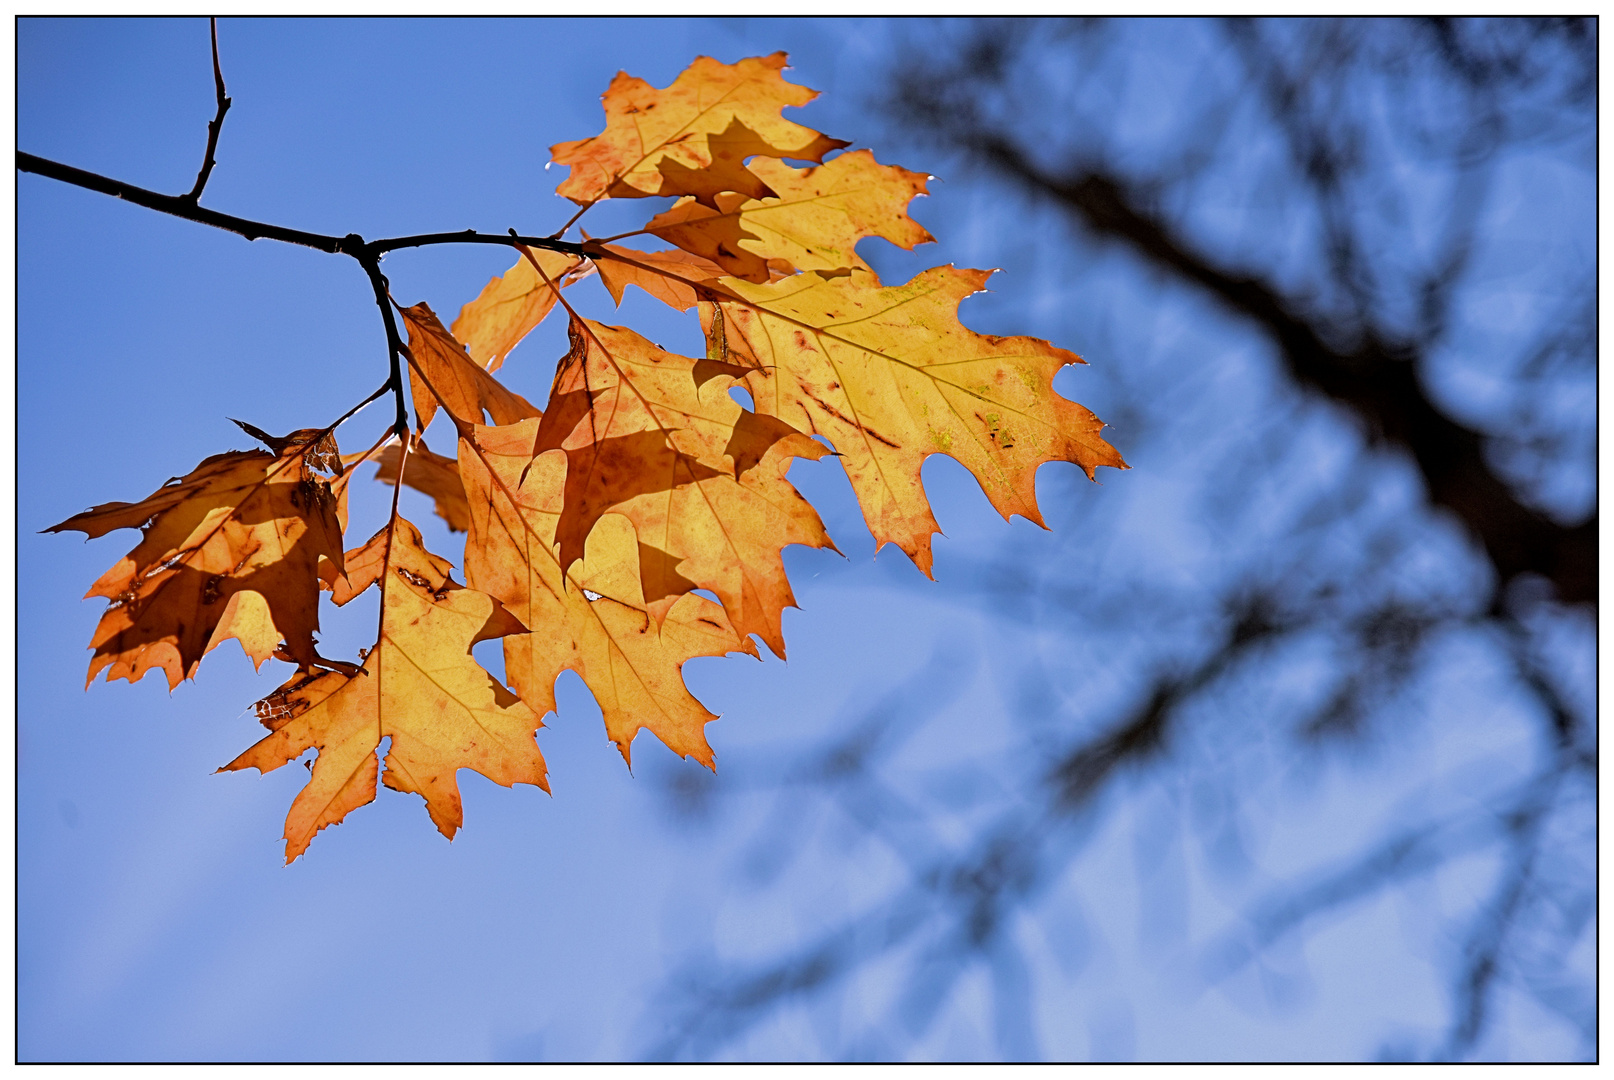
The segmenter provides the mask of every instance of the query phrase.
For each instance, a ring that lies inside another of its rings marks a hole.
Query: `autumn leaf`
[[[909,201],[926,191],[927,176],[894,166],[879,165],[870,152],[858,149],[817,167],[796,169],[776,160],[758,159],[750,168],[773,189],[774,196],[757,199],[738,194],[719,195],[711,206],[687,198],[650,221],[644,231],[720,265],[726,273],[760,284],[768,281],[770,259],[797,270],[869,269],[855,251],[857,240],[878,235],[907,250],[934,238],[906,214]]]
[[[752,154],[821,162],[826,153],[848,144],[782,118],[783,107],[807,105],[818,93],[782,79],[787,56],[781,52],[728,65],[701,56],[665,90],[619,71],[602,99],[608,119],[601,135],[551,147],[552,160],[572,169],[556,193],[584,206],[605,198],[629,198],[662,195],[692,195],[709,204],[718,191],[739,191],[756,198],[771,192],[740,162]]]
[[[44,531],[78,530],[94,539],[116,528],[140,527],[144,536],[135,548],[97,580],[86,595],[111,599],[92,638],[93,655],[86,683],[107,669],[107,679],[139,680],[152,668],[163,668],[171,689],[185,678],[193,678],[202,656],[223,641],[235,637],[257,666],[274,654],[281,641],[298,660],[311,661],[318,625],[318,567],[321,556],[341,567],[341,530],[329,484],[312,472],[304,455],[325,451],[323,441],[306,441],[322,432],[303,432],[304,440],[281,439],[279,452],[233,451],[207,458],[186,477],[172,480],[142,502],[102,504]]]
[[[601,518],[587,538],[584,560],[563,573],[555,537],[562,510],[567,461],[564,453],[533,454],[540,421],[533,420],[502,427],[475,427],[462,433],[459,462],[472,515],[466,551],[467,581],[502,601],[532,633],[505,639],[506,675],[521,697],[541,714],[555,710],[554,681],[565,669],[578,672],[602,708],[607,734],[631,764],[630,746],[639,729],[648,729],[674,752],[713,767],[712,751],[704,736],[704,724],[716,718],[690,694],[679,671],[687,659],[739,651],[757,655],[755,645],[736,631],[721,605],[690,592],[681,593],[659,625],[647,609],[640,567],[643,547],[628,520],[613,514]]]
[[[720,324],[709,305],[702,304],[713,352],[728,362],[753,368],[745,380],[760,414],[780,417],[797,428],[827,437],[839,454],[873,535],[879,543],[897,543],[928,576],[931,570],[930,536],[939,531],[921,483],[921,465],[929,454],[946,453],[969,469],[1003,517],[1017,513],[1042,526],[1035,496],[1035,472],[1044,461],[1074,461],[1092,478],[1097,465],[1126,468],[1121,456],[1098,434],[1104,425],[1085,408],[1054,393],[1051,382],[1059,369],[1082,359],[1037,338],[984,336],[962,326],[955,311],[963,298],[982,289],[991,272],[944,266],[926,271],[900,287],[881,287],[872,273],[860,269],[834,278],[813,271],[764,285],[724,278]]]
[[[745,411],[727,392],[747,369],[667,353],[630,330],[578,318],[571,327],[572,350],[558,367],[550,408],[539,427],[535,450],[565,450],[568,465],[557,539],[563,568],[583,557],[585,539],[603,514],[619,513],[633,523],[640,543],[674,564],[678,579],[715,592],[739,634],[758,633],[779,656],[785,654],[780,615],[794,600],[780,555],[785,544],[833,548],[817,514],[785,477],[792,458],[818,459],[829,451],[779,419]],[[677,599],[651,562],[641,567],[644,596],[657,620]]]
[[[591,242],[583,246],[594,259],[601,279],[616,303],[620,306],[626,285],[632,284],[680,311],[687,311],[696,305],[700,289],[724,274],[724,269],[715,262],[681,250],[646,252],[614,244]]]
[[[541,415],[540,411],[519,395],[507,389],[468,356],[463,346],[445,329],[426,303],[399,310],[407,326],[411,392],[416,414],[416,431],[424,431],[434,416],[440,402],[456,420],[466,423],[481,423],[485,411],[499,425]]]
[[[541,249],[526,249],[532,258],[524,255],[504,274],[491,279],[476,299],[463,306],[451,329],[451,337],[464,344],[468,356],[488,372],[497,371],[510,351],[549,314],[557,300],[556,288],[568,286],[591,272],[592,263],[572,255]],[[530,260],[535,259],[549,280],[545,280]]]
[[[469,527],[469,511],[455,458],[435,454],[421,442],[417,442],[404,462],[403,482],[408,486],[433,498],[435,513],[445,521],[452,532],[466,532]],[[400,449],[396,444],[385,448],[375,460],[378,468],[374,478],[384,483],[395,484],[397,480]]]
[[[456,772],[469,767],[504,786],[525,782],[548,790],[545,763],[533,737],[542,720],[470,657],[472,644],[526,630],[494,598],[451,581],[448,563],[426,551],[416,527],[397,516],[348,560],[348,588],[338,595],[343,604],[379,581],[382,607],[380,638],[355,674],[306,668],[258,706],[260,718],[272,732],[220,770],[255,768],[268,773],[315,747],[318,751],[309,780],[292,804],[285,829],[287,863],[300,856],[320,829],[341,822],[348,812],[375,799],[378,769],[375,753],[384,737],[392,739],[380,778],[389,788],[421,795],[437,828],[451,840],[464,819]]]

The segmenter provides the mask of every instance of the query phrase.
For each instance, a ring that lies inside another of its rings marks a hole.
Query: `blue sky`
[[[19,669],[18,706],[18,1046],[21,1059],[611,1059],[640,1055],[670,1021],[656,989],[686,955],[765,956],[875,896],[897,871],[891,852],[832,829],[802,840],[803,860],[773,892],[747,883],[748,826],[782,806],[764,792],[803,745],[848,726],[900,685],[928,720],[902,761],[956,795],[966,822],[973,790],[1020,785],[1017,660],[1066,646],[1040,627],[1008,625],[969,589],[972,560],[1001,553],[1098,572],[1152,560],[1177,580],[1205,572],[1217,525],[1194,516],[1185,492],[1205,478],[1113,434],[1135,469],[1091,486],[1070,466],[1044,468],[1038,484],[1052,531],[1000,520],[959,466],[933,458],[924,477],[944,530],[931,585],[893,548],[879,555],[833,462],[793,470],[846,557],[795,549],[788,558],[802,610],[785,616],[791,661],[695,660],[684,669],[694,691],[722,720],[709,728],[731,816],[695,829],[675,820],[665,793],[693,765],[640,738],[630,777],[579,680],[562,678],[559,713],[539,735],[555,796],[462,774],[467,826],[451,845],[436,834],[417,799],[386,790],[284,869],[279,832],[303,772],[213,774],[260,733],[249,706],[285,677],[223,646],[171,695],[160,678],[83,687],[87,643],[102,603],[77,599],[135,540],[36,533],[93,503],[138,499],[208,455],[249,445],[228,416],[277,432],[329,423],[385,378],[386,350],[366,278],[350,260],[203,228],[34,176],[18,176]],[[874,77],[891,33],[884,23],[610,19],[550,21],[221,20],[220,51],[232,104],[204,204],[233,214],[321,232],[378,236],[463,228],[548,233],[569,216],[547,148],[601,129],[599,97],[618,68],[664,86],[699,53],[727,61],[785,48],[795,80],[825,92],[801,120],[907,168],[941,170],[921,152],[883,153]],[[1240,891],[1218,889],[1179,840],[1152,841],[1184,804],[1152,796],[1120,801],[1030,934],[1049,964],[1034,1019],[1049,1057],[1363,1056],[1387,1022],[1418,1032],[1444,1023],[1443,982],[1427,913],[1461,901],[1484,870],[1460,867],[1420,895],[1379,899],[1248,977],[1207,992],[1167,976],[1187,934],[1238,916]],[[214,106],[205,20],[23,20],[18,25],[18,148],[165,192],[189,189]],[[913,212],[942,242],[909,256],[874,240],[859,248],[889,282],[942,262],[1009,268],[963,310],[972,329],[1047,337],[1093,361],[1060,377],[1060,390],[1108,417],[1122,402],[1104,366],[1151,359],[1113,356],[1105,320],[1149,322],[1163,350],[1186,338],[1219,356],[1218,383],[1161,385],[1159,394],[1201,395],[1243,379],[1220,425],[1274,393],[1265,360],[1189,304],[1157,310],[1106,307],[1139,277],[1126,263],[1098,256],[1078,294],[1048,271],[1054,257],[1015,236],[1057,231],[969,182],[940,180]],[[1305,812],[1269,826],[1261,850],[1273,874],[1421,799],[1425,765],[1515,754],[1524,736],[1504,717],[1457,744],[1435,734],[1402,747],[1394,768],[1263,780]],[[383,267],[401,304],[427,300],[446,321],[511,261],[502,249],[440,247],[392,254]],[[895,984],[876,972],[833,1006],[784,1013],[738,1055],[806,1057]],[[670,350],[697,352],[698,326],[632,290],[619,314],[593,282],[572,291],[584,314],[637,328]],[[991,1044],[989,1008],[970,983],[941,1022],[901,1050],[919,1057],[974,1057]],[[554,320],[521,345],[500,375],[540,402],[565,334]],[[367,644],[373,615],[327,608],[322,650],[342,657]],[[1310,417],[1294,438],[1317,443],[1309,469],[1327,474],[1348,435],[1336,421]],[[1428,687],[1449,709],[1480,708],[1492,687],[1485,672]],[[457,560],[460,550],[421,497],[406,492],[403,506],[433,550]],[[385,515],[387,487],[356,485],[350,538],[366,538]],[[367,446],[391,415],[383,402],[344,428],[344,451]],[[636,225],[653,201],[590,213],[596,235]],[[1116,693],[1099,672],[1056,688],[1067,701]],[[1090,664],[1125,663],[1125,646],[1096,640]],[[1086,551],[1079,532],[1101,518],[1107,549]],[[1429,542],[1443,573],[1457,544],[1443,533]],[[452,448],[439,423],[427,438],[442,453]]]

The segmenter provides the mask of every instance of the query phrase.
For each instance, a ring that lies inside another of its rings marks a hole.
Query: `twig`
[[[208,140],[203,163],[192,190],[185,198],[193,205],[197,203],[216,163],[215,152],[225,116],[231,105],[231,100],[226,94],[226,89],[221,70],[218,51],[217,22],[216,18],[210,18],[213,65],[217,104],[216,116],[208,125]]]
[[[409,437],[408,413],[400,358],[408,352],[399,334],[393,313],[387,279],[380,271],[378,258],[359,259],[371,282],[377,304],[382,314],[389,352],[389,385],[394,393],[396,404],[395,432],[400,439],[406,441]]]

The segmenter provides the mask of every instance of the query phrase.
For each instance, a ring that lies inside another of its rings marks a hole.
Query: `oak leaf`
[[[616,304],[620,306],[626,285],[632,284],[672,307],[684,312],[695,307],[703,289],[725,273],[723,267],[708,259],[680,250],[646,252],[616,244],[589,242],[583,248],[594,258],[600,277]]]
[[[633,522],[640,544],[675,564],[677,580],[692,583],[673,592],[660,567],[647,561],[641,568],[644,597],[658,620],[690,586],[709,589],[716,594],[739,634],[757,634],[783,657],[782,610],[795,604],[780,553],[786,544],[834,548],[816,512],[785,478],[792,458],[821,459],[827,448],[782,421],[744,410],[727,392],[748,369],[667,353],[631,330],[577,318],[571,328],[572,350],[558,367],[549,409],[539,427],[535,450],[564,450],[568,458],[564,502],[556,532],[561,564],[566,568],[583,557],[585,539],[603,514],[616,512]]]
[[[643,230],[720,265],[726,273],[757,283],[768,282],[770,259],[795,270],[869,269],[855,251],[857,240],[878,235],[907,250],[935,239],[906,213],[911,199],[926,192],[927,176],[898,167],[879,165],[868,150],[857,150],[842,155],[824,165],[798,170],[776,160],[758,159],[751,167],[773,190],[774,196],[758,199],[739,194],[719,195],[711,206],[687,198],[651,220]]]
[[[1035,472],[1044,461],[1075,462],[1092,478],[1096,466],[1127,467],[1118,452],[1098,434],[1104,425],[1089,410],[1053,392],[1053,377],[1065,365],[1083,363],[1080,357],[1035,338],[982,335],[963,327],[956,314],[960,301],[983,288],[991,272],[942,266],[924,272],[902,286],[884,287],[865,269],[834,277],[813,271],[764,285],[724,278],[725,297],[702,306],[712,352],[727,362],[753,368],[745,380],[759,414],[777,416],[799,429],[824,436],[835,446],[877,543],[897,543],[928,576],[931,571],[930,537],[939,530],[922,487],[920,466],[933,452],[949,455],[969,469],[1004,518],[1017,513],[1042,526],[1035,496]]]
[[[311,470],[305,457],[326,450],[320,431],[280,441],[280,452],[232,451],[205,459],[186,477],[174,479],[140,503],[111,502],[81,513],[44,531],[78,530],[94,539],[116,528],[141,527],[144,536],[133,550],[97,580],[86,595],[112,600],[94,632],[87,684],[105,669],[108,679],[140,680],[152,668],[163,668],[171,689],[194,675],[203,655],[232,636],[259,667],[284,642],[290,654],[305,662],[312,659],[318,620],[318,567],[322,557],[341,568],[341,530],[330,485]]]
[[[491,279],[476,299],[463,306],[451,329],[451,337],[464,344],[468,356],[488,372],[498,371],[510,351],[550,313],[558,298],[557,288],[563,288],[586,276],[592,269],[592,263],[573,255],[541,249],[522,249],[526,253],[504,274]],[[541,275],[532,260],[542,267]]]
[[[411,393],[416,415],[416,431],[425,431],[440,404],[461,423],[481,423],[485,411],[498,424],[506,424],[542,414],[523,397],[506,388],[467,355],[464,346],[445,329],[427,304],[421,303],[399,310],[407,326]]]
[[[747,59],[729,65],[701,56],[668,87],[661,90],[619,71],[602,99],[608,121],[601,135],[551,147],[552,160],[572,169],[556,193],[584,206],[605,199],[689,194],[709,203],[719,190],[741,191],[757,198],[770,192],[740,161],[753,154],[821,162],[826,153],[848,144],[782,118],[783,107],[805,105],[817,96],[816,91],[783,80],[784,52]]]
[[[380,637],[356,673],[305,668],[258,706],[260,718],[272,732],[222,769],[273,771],[312,748],[318,749],[309,780],[292,804],[285,828],[287,863],[300,856],[320,829],[341,822],[348,812],[375,799],[378,770],[375,752],[384,738],[391,738],[381,779],[391,789],[422,795],[434,824],[451,840],[464,819],[456,772],[468,767],[507,787],[522,782],[548,790],[545,763],[533,737],[542,720],[474,660],[469,649],[477,642],[526,630],[494,598],[451,581],[448,563],[426,551],[416,527],[397,516],[362,548],[349,553],[347,587],[337,593],[343,604],[379,581],[382,607]]]
[[[659,624],[647,609],[641,568],[643,546],[626,519],[614,514],[603,516],[587,538],[584,560],[563,572],[555,538],[562,511],[567,458],[561,452],[534,454],[539,420],[498,427],[476,426],[462,433],[458,460],[472,515],[465,557],[467,582],[499,599],[532,632],[504,641],[508,683],[540,714],[555,710],[554,681],[565,669],[582,676],[602,710],[608,736],[631,764],[631,744],[639,729],[648,729],[674,752],[713,767],[712,752],[704,736],[704,724],[716,718],[690,694],[681,677],[681,665],[690,658],[740,652],[758,655],[754,644],[735,630],[722,606],[692,592],[681,593]]]
[[[469,511],[456,459],[434,453],[418,440],[404,461],[403,481],[406,485],[431,497],[434,501],[434,510],[452,532],[466,532],[469,527]],[[374,479],[387,484],[396,484],[401,448],[395,444],[387,447],[374,459],[378,467]]]

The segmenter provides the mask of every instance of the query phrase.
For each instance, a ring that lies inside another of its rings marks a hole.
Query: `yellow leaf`
[[[943,266],[925,272],[904,285],[884,289],[868,270],[832,277],[814,271],[764,285],[724,278],[719,322],[709,304],[702,305],[714,355],[754,369],[745,378],[759,413],[783,418],[794,427],[827,437],[837,450],[876,541],[897,543],[928,576],[932,561],[929,537],[939,531],[922,487],[921,466],[928,454],[945,452],[968,468],[1004,518],[1016,513],[1042,525],[1035,497],[1035,472],[1043,462],[1074,461],[1092,478],[1097,465],[1126,468],[1120,454],[1098,434],[1104,424],[1085,408],[1054,393],[1051,382],[1059,369],[1082,359],[1037,338],[982,336],[959,323],[956,310],[962,298],[982,289],[991,272]]]
[[[776,160],[758,159],[750,168],[774,190],[776,196],[753,200],[737,194],[718,195],[713,208],[687,198],[651,220],[644,230],[689,252],[720,264],[726,273],[760,284],[769,281],[769,260],[778,260],[797,270],[829,270],[867,266],[854,250],[857,240],[876,235],[908,250],[934,238],[906,214],[909,201],[926,191],[927,176],[894,166],[880,166],[868,150],[857,150],[817,167],[796,169]]]
[[[465,345],[468,355],[488,372],[498,371],[510,351],[549,314],[557,300],[556,289],[564,287],[587,275],[593,266],[587,261],[568,254],[541,249],[531,249],[531,253],[553,284],[548,284],[524,255],[505,274],[492,278],[476,299],[463,306],[451,329],[452,337]]]

